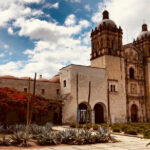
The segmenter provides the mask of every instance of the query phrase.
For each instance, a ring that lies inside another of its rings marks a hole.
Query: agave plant
[[[52,123],[51,122],[47,122],[45,126],[47,129],[48,130],[52,130]]]
[[[15,133],[20,131],[25,132],[26,126],[23,124],[17,124],[12,126],[13,132],[15,132]]]
[[[42,133],[42,126],[39,126],[35,124],[33,124],[32,126],[31,124],[30,131],[30,132],[33,136],[33,138],[35,138],[40,134]]]
[[[37,139],[37,143],[40,145],[55,145],[60,144],[60,139],[61,139],[59,135],[52,132],[46,132],[44,133],[39,135]]]
[[[80,130],[79,133],[79,137],[82,137],[84,140],[84,144],[91,144],[95,143],[95,139],[93,133],[89,130]]]
[[[4,135],[0,140],[0,146],[7,146],[11,145],[11,139],[10,138],[6,138]]]
[[[51,132],[52,128],[51,129],[52,125],[51,123],[48,123],[44,126],[40,126],[36,124],[32,124],[30,128],[30,133],[34,136],[32,137],[36,139],[40,134],[48,133]]]
[[[15,133],[11,136],[12,144],[14,145],[27,146],[28,146],[28,142],[31,140],[32,136],[31,134],[27,135],[26,134],[25,132],[19,131]]]
[[[12,134],[13,132],[13,126],[11,125],[8,126],[8,124],[5,129],[3,127],[3,133],[8,134]]]
[[[65,144],[73,144],[77,136],[77,131],[72,129],[68,129],[68,130],[63,131],[59,133],[62,138],[62,143]]]

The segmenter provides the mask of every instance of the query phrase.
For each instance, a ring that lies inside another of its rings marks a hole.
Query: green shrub
[[[116,127],[112,128],[113,132],[121,132],[121,129],[119,127]]]
[[[76,128],[76,124],[74,123],[70,123],[70,127],[75,128]]]
[[[144,138],[149,139],[150,139],[150,130],[145,130],[144,133]]]
[[[84,129],[91,129],[92,128],[92,124],[86,124],[88,125],[84,125]]]
[[[79,128],[83,128],[83,124],[79,124],[78,128],[79,126]]]
[[[129,129],[125,130],[125,133],[133,135],[137,135],[137,130],[133,128],[127,128]]]
[[[126,130],[130,127],[126,124],[123,124],[120,126],[122,131],[125,132],[126,132]]]
[[[100,126],[96,124],[94,125],[93,126],[93,130],[98,130]]]

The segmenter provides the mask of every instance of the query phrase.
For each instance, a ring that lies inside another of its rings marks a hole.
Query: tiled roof
[[[60,76],[58,75],[56,75],[49,80],[51,82],[59,83],[60,81]]]

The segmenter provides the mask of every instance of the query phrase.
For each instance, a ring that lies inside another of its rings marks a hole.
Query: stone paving
[[[34,148],[30,149],[31,150],[150,150],[150,146],[146,147],[146,146],[148,142],[149,144],[150,140],[146,139],[136,138],[137,137],[132,137],[117,135],[113,135],[116,139],[120,141],[120,142],[115,143],[111,143],[95,144],[89,145],[75,146],[77,145],[70,146],[67,145],[63,146],[65,145],[56,146],[41,148]],[[25,150],[29,150],[29,149],[23,149]]]

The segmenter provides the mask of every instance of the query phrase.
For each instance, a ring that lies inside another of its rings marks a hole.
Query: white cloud
[[[37,19],[33,19],[35,18],[25,20],[24,18],[19,18],[14,24],[15,27],[17,27],[21,28],[19,32],[19,35],[22,36],[28,36],[32,39],[39,39],[46,40],[50,42],[54,42],[57,43],[58,39],[64,37],[70,36],[74,34],[78,34],[82,29],[86,28],[91,24],[86,20],[80,20],[78,25],[73,26],[69,26],[69,27],[57,25],[56,23],[53,23]]]
[[[13,29],[10,27],[8,29],[8,33],[11,35],[15,34],[14,33]]]
[[[13,52],[9,52],[9,54],[8,52],[9,56],[13,55]]]
[[[86,7],[85,8],[87,11],[91,11],[91,8],[89,4],[88,4],[84,6]]]
[[[42,14],[44,13],[40,10],[32,9],[26,4],[33,3],[39,3],[43,0],[6,0],[4,1],[0,1],[0,26],[6,26],[8,22],[12,21],[20,17],[26,17],[37,16]]]
[[[124,43],[132,42],[134,37],[135,39],[141,30],[141,25],[143,24],[143,20],[146,19],[146,23],[150,26],[150,9],[148,9],[148,6],[150,6],[150,1],[148,0],[120,0],[105,0],[105,3],[99,3],[99,8],[98,12],[93,15],[92,20],[96,23],[98,23],[101,19],[101,14],[104,7],[106,4],[106,9],[109,10],[110,14],[110,18],[114,20],[115,21],[117,25],[121,25],[122,28],[124,33],[123,38],[124,36]]]
[[[2,58],[6,55],[3,53],[2,53],[0,54],[0,58]]]
[[[70,26],[72,26],[76,24],[76,16],[73,14],[72,14],[68,16],[65,21],[65,25]]]
[[[20,68],[22,65],[22,63],[20,61],[16,62],[11,62],[13,61],[6,63],[7,64],[0,65],[0,69],[1,75],[10,75],[19,76],[20,74]]]
[[[89,65],[90,50],[89,46],[84,45],[81,38],[74,38],[73,39],[74,35],[78,35],[81,31],[89,27],[90,23],[86,20],[78,20],[80,21],[75,20],[75,23],[72,23],[72,26],[68,26],[64,25],[58,25],[57,23],[53,23],[35,18],[28,18],[20,17],[13,23],[12,27],[14,28],[18,28],[20,30],[16,33],[20,36],[25,36],[30,38],[31,39],[36,40],[34,49],[27,49],[23,54],[28,56],[28,58],[24,63],[23,61],[7,63],[6,65],[0,65],[3,68],[8,66],[7,70],[2,71],[0,68],[0,74],[9,74],[9,73],[16,76],[24,76],[25,73],[27,75],[25,76],[30,76],[34,74],[34,72],[36,72],[43,75],[48,78],[52,77],[54,74],[58,73],[59,69],[61,68],[69,62],[70,63],[86,65]],[[13,65],[13,69],[9,66]],[[76,18],[75,15],[74,18]]]
[[[66,1],[74,3],[80,3],[82,1],[80,0],[66,0]]]
[[[58,2],[53,4],[49,3],[47,3],[42,7],[45,8],[49,8],[47,9],[53,8],[58,9],[59,7],[59,3]]]
[[[10,48],[9,47],[6,43],[3,47],[6,49]]]
[[[90,34],[91,36],[91,31],[89,32],[85,32],[85,33],[81,35],[81,39],[84,44],[91,46],[91,41]]]
[[[80,20],[79,23],[82,27],[86,28],[90,26],[90,23],[86,20]]]
[[[24,2],[29,3],[39,3],[45,0],[23,0]]]

